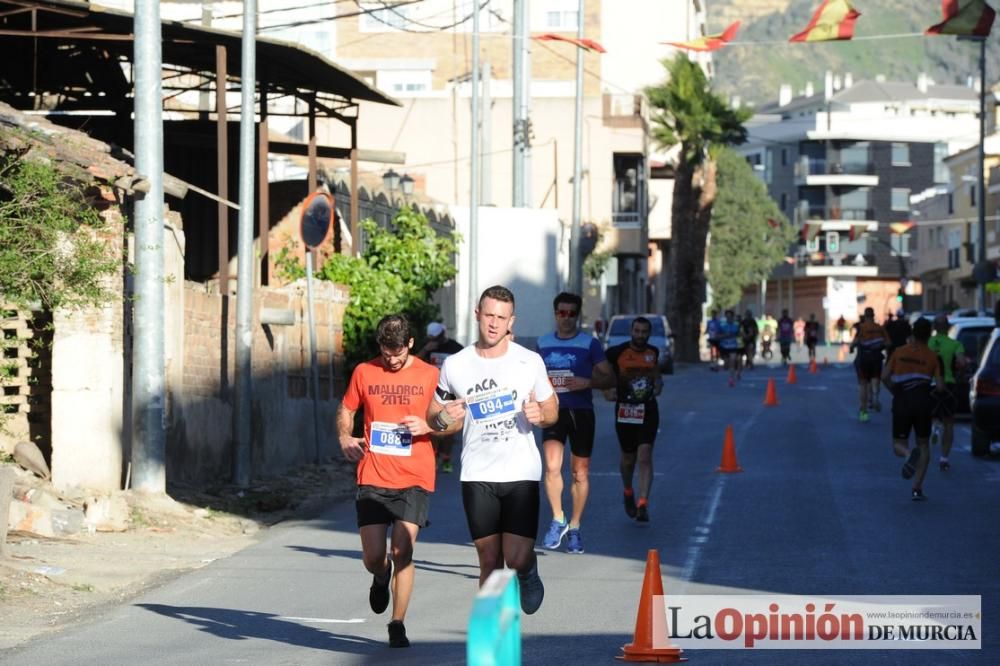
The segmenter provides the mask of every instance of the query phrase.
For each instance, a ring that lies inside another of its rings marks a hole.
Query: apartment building
[[[773,272],[771,279],[746,301],[773,313],[787,307],[795,316],[813,314],[828,324],[841,316],[854,322],[862,308],[872,306],[880,318],[900,307],[896,297],[902,284],[908,297],[919,296],[920,283],[913,279],[913,257],[910,198],[937,185],[947,185],[951,179],[945,158],[978,143],[978,91],[971,86],[938,85],[923,75],[917,82],[857,81],[828,73],[819,93],[810,86],[797,97],[784,85],[777,101],[762,108],[748,124],[750,140],[739,148],[766,184],[773,199],[801,231],[801,241],[790,250],[788,261]]]
[[[661,61],[675,51],[660,42],[684,40],[702,34],[705,12],[702,0],[637,0],[624,5],[600,0],[585,0],[583,17],[577,17],[577,0],[533,0],[529,4],[529,152],[526,197],[528,207],[556,209],[563,224],[563,236],[557,244],[566,267],[573,200],[575,71],[576,47],[568,43],[536,39],[545,32],[573,38],[582,19],[585,36],[601,44],[607,53],[584,53],[581,221],[601,230],[599,250],[613,253],[601,281],[587,282],[587,318],[666,306],[652,285],[659,279],[663,247],[669,240],[669,185],[651,179],[651,166],[664,161],[651,144],[643,89],[665,79]],[[430,0],[389,10],[376,3],[359,3],[377,11],[335,23],[335,61],[402,101],[403,107],[389,111],[365,104],[359,125],[360,141],[373,148],[405,153],[407,164],[394,169],[407,173],[431,198],[466,207],[470,193],[471,1]],[[481,205],[511,206],[513,193],[513,1],[492,1],[481,11],[482,115],[482,156]],[[543,287],[556,290],[565,287],[565,273]]]
[[[977,145],[947,157],[944,162],[949,174],[949,182],[913,198],[912,218],[915,223],[915,242],[910,248],[915,257],[914,270],[922,285],[921,309],[929,311],[950,311],[961,308],[975,308],[977,283],[974,269],[979,256],[978,176],[976,171],[979,158]],[[986,137],[984,169],[987,180],[985,215],[986,258],[1000,267],[1000,133]],[[998,293],[988,292],[985,306],[990,310],[998,299]]]

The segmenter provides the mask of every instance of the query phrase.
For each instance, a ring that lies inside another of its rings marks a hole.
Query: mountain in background
[[[739,97],[742,103],[756,105],[777,100],[780,86],[789,83],[797,95],[812,81],[815,91],[822,91],[826,71],[842,76],[849,72],[855,81],[883,76],[890,81],[916,82],[921,73],[926,73],[938,84],[968,84],[978,79],[978,43],[959,40],[952,36],[923,36],[925,29],[941,20],[940,3],[933,0],[856,0],[853,5],[862,15],[855,24],[854,41],[789,44],[790,36],[805,29],[820,0],[711,0],[708,4],[707,32],[720,32],[734,20],[742,19],[743,23],[734,43],[714,53],[715,90],[726,96]],[[987,44],[987,81],[996,81],[1000,76],[1000,44],[996,38],[997,25]],[[894,35],[921,33],[917,36],[879,38],[878,35]]]

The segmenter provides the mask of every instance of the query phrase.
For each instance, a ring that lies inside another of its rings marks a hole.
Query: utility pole
[[[479,195],[479,106],[480,62],[479,52],[480,44],[480,6],[478,0],[473,3],[473,24],[471,78],[471,115],[470,176],[469,259],[470,311],[468,319],[469,344],[474,344],[478,337],[478,328],[472,307],[479,295],[477,274],[478,266],[478,217]]]
[[[575,130],[573,184],[573,202],[570,239],[569,276],[569,292],[582,294],[582,259],[580,254],[582,179],[582,122],[584,49],[577,47],[576,64]],[[578,22],[577,39],[584,39],[584,0],[578,0],[577,18]]]
[[[233,413],[234,446],[232,466],[232,480],[237,486],[249,485],[252,465],[252,325],[254,266],[255,262],[253,245],[255,164],[254,153],[255,122],[254,103],[256,79],[255,68],[255,52],[257,0],[246,0],[243,4],[243,30],[242,39],[239,195],[238,237],[237,252],[238,260],[235,353],[235,403]]]
[[[131,483],[135,490],[150,493],[164,493],[166,489],[164,406],[165,384],[164,318],[163,174],[162,65],[160,9],[158,0],[141,0],[135,4],[134,29],[135,94],[134,111],[135,163],[137,174],[149,183],[148,192],[136,194],[134,228],[135,267],[134,284],[133,338]]]
[[[986,286],[981,273],[984,269],[986,261],[985,199],[985,139],[986,117],[986,91],[987,87],[986,70],[986,37],[978,39],[980,48],[979,59],[980,89],[979,126],[979,138],[977,168],[977,186],[978,192],[977,203],[978,212],[977,239],[977,266],[978,270],[973,272],[977,278],[976,308],[981,311],[986,309]]]
[[[530,140],[528,122],[528,100],[530,89],[527,62],[528,31],[527,10],[528,0],[514,0],[513,13],[514,24],[512,49],[513,53],[513,173],[512,203],[513,207],[525,207],[528,201],[527,184],[527,162],[530,150]]]

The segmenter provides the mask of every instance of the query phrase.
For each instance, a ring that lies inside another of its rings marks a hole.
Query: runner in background
[[[941,450],[938,465],[943,472],[950,469],[949,455],[954,441],[954,416],[957,404],[958,392],[955,372],[963,370],[967,361],[962,343],[948,336],[949,324],[947,315],[940,314],[935,317],[933,326],[935,333],[928,341],[928,347],[937,354],[940,362],[943,385],[943,391],[935,393],[935,404],[933,416],[941,421],[940,433],[935,425],[932,429],[932,444],[934,434],[938,434]]]
[[[814,313],[810,313],[809,319],[805,324],[804,335],[810,361],[816,360],[816,347],[818,343],[820,328],[819,324]]]
[[[462,350],[463,346],[448,336],[445,324],[438,322],[430,322],[426,328],[427,339],[424,345],[417,353],[418,357],[426,362],[430,363],[440,370],[445,358]],[[436,435],[432,437],[440,470],[444,473],[449,473],[453,472],[452,451],[456,435]]]
[[[875,322],[873,308],[869,307],[864,310],[861,320],[855,327],[855,335],[850,346],[851,351],[857,351],[854,362],[859,388],[859,422],[869,421],[869,410],[881,411],[879,396],[879,379],[882,374],[883,360],[883,351],[889,343],[889,338],[882,326]]]
[[[721,335],[721,322],[718,317],[718,310],[712,310],[710,314],[711,315],[706,325],[706,334],[709,348],[710,362],[710,368],[713,372],[718,370],[721,353],[719,347],[719,342]]]
[[[537,351],[542,358],[551,381],[559,398],[559,417],[558,422],[542,431],[545,472],[545,490],[552,512],[552,520],[543,540],[543,547],[553,550],[559,548],[565,536],[567,542],[567,552],[579,554],[584,552],[580,528],[584,509],[589,493],[589,469],[595,434],[595,417],[591,389],[613,387],[614,378],[600,343],[594,336],[579,329],[582,300],[578,294],[563,292],[554,298],[555,331],[541,337],[537,343]],[[564,448],[567,440],[570,444],[571,494],[573,510],[569,521],[565,516],[562,505]]]
[[[781,318],[777,321],[777,335],[781,353],[782,363],[786,365],[790,362],[791,345],[794,339],[794,323],[790,316],[787,309],[783,309]]]
[[[659,369],[658,350],[647,343],[652,329],[650,321],[643,317],[637,317],[632,322],[629,341],[607,349],[607,357],[616,376],[616,387],[605,391],[606,398],[615,401],[615,427],[621,450],[620,470],[624,488],[624,503],[626,515],[640,522],[649,522],[648,502],[653,476],[652,451],[659,425],[659,412],[656,398],[662,390],[662,381]],[[634,470],[639,465],[639,491],[637,500],[633,486]]]

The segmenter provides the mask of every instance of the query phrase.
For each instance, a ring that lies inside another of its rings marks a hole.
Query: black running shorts
[[[620,423],[616,417],[615,428],[621,450],[626,453],[635,453],[641,444],[653,445],[658,431],[659,421],[658,405],[655,401],[645,403],[645,416],[642,424]],[[618,403],[616,403],[615,415],[618,415]]]
[[[414,524],[420,527],[426,527],[429,510],[429,492],[423,488],[415,486],[403,489],[390,489],[367,485],[362,485],[357,488],[356,505],[358,527],[381,524],[391,524],[398,520]]]
[[[553,425],[542,430],[542,441],[556,440],[564,444],[569,438],[572,455],[582,458],[590,458],[593,450],[595,431],[595,415],[593,409],[560,409],[557,422]]]
[[[881,377],[883,362],[883,356],[881,351],[862,351],[856,355],[854,363],[858,380],[863,381],[876,380]]]
[[[509,533],[533,539],[537,536],[540,505],[539,481],[525,481],[507,482],[462,482],[462,498],[471,537],[475,540],[496,534]]]
[[[932,392],[931,396],[933,403],[933,418],[944,419],[953,417],[956,411],[958,402],[958,395],[956,383],[945,383],[945,392]]]
[[[893,439],[904,440],[908,439],[911,428],[917,438],[929,438],[931,433],[933,402],[929,386],[923,386],[900,392],[894,396],[892,408],[892,427]]]

